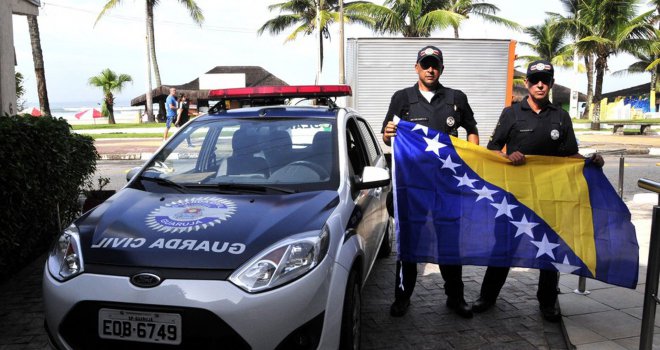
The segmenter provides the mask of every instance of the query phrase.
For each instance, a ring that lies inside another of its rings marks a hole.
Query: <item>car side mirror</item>
[[[365,189],[381,187],[388,186],[390,183],[390,175],[388,170],[382,168],[370,166],[366,166],[363,170],[362,175],[360,180],[355,181],[354,185],[356,189],[360,190]]]
[[[141,167],[135,167],[133,168],[127,172],[126,177],[126,181],[128,182],[140,171]]]

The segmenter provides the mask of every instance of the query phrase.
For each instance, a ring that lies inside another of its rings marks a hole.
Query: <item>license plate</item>
[[[112,309],[103,308],[99,310],[98,327],[98,333],[101,338],[119,340],[166,344],[177,345],[181,343],[182,323],[180,314],[133,311]]]

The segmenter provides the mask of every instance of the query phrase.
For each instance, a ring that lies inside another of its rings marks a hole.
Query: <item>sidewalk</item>
[[[654,193],[637,194],[632,201],[626,203],[632,214],[632,221],[635,226],[640,250],[640,264],[639,281],[636,289],[632,290],[603,283],[595,280],[587,279],[586,288],[588,295],[582,295],[574,293],[578,286],[578,277],[573,275],[562,275],[560,282],[560,288],[562,292],[559,297],[563,318],[562,323],[567,342],[575,349],[583,350],[598,349],[639,349],[639,344],[645,287],[646,269],[648,258],[653,206],[658,204],[658,196]],[[655,321],[655,335],[653,341],[653,349],[660,349],[660,315],[656,314]]]

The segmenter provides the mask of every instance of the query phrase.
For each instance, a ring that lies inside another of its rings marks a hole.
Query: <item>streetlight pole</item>
[[[339,84],[345,84],[345,78],[344,55],[344,17],[343,0],[339,0],[340,12],[339,11],[340,18],[339,25],[340,23],[339,36],[340,41],[339,46]]]

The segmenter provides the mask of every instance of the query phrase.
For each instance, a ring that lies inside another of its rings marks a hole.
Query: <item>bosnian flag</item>
[[[635,288],[638,275],[638,245],[629,210],[619,197],[600,168],[583,159],[542,156],[527,156],[525,165],[514,166],[506,159],[484,148],[432,129],[402,120],[396,120],[398,126],[393,145],[393,162],[396,229],[399,258],[404,261],[487,266],[513,266],[551,270],[578,275],[629,288]]]

